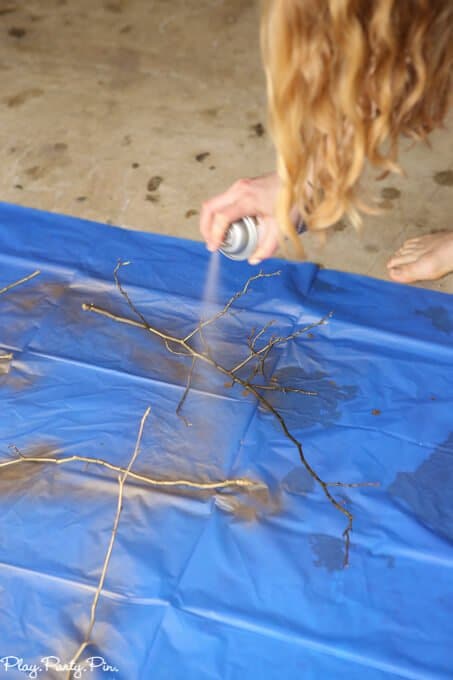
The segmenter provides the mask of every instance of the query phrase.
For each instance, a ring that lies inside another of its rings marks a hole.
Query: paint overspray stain
[[[9,361],[0,361],[0,386],[4,388],[8,388],[16,392],[20,392],[33,386],[37,381],[39,376],[31,372],[29,367],[24,362],[16,360],[13,354],[13,359]]]
[[[402,503],[404,507],[409,508],[416,519],[439,535],[446,537],[449,541],[453,540],[453,430],[446,441],[439,445],[427,459],[413,472],[400,472],[389,488],[391,496]]]
[[[344,552],[345,548],[344,543],[341,539],[324,534],[312,534],[309,538],[310,546],[314,555],[315,559],[314,563],[316,567],[320,567],[325,569],[330,573],[337,571],[341,571],[344,567]]]
[[[33,489],[36,494],[38,487],[35,486],[35,481],[49,473],[49,466],[35,462],[21,462],[13,465],[1,468],[0,481],[0,491],[1,495],[16,493],[18,489],[25,490],[29,490]],[[61,450],[58,444],[52,441],[47,441],[30,445],[23,449],[16,449],[13,444],[10,448],[9,455],[2,455],[1,462],[20,458],[20,456],[36,458],[53,458],[57,457]],[[59,466],[54,465],[55,473],[58,473]]]
[[[429,307],[423,310],[415,310],[416,315],[428,318],[436,329],[447,334],[451,334],[453,331],[453,321],[449,315],[446,308],[439,306],[432,307]]]
[[[269,488],[265,484],[239,491],[235,490],[228,493],[217,493],[215,499],[216,506],[223,511],[234,515],[235,519],[247,522],[251,522],[258,521],[260,517],[278,514],[281,510],[282,502],[282,497],[280,491],[271,492]]]
[[[39,282],[32,285],[17,288],[8,294],[7,301],[18,310],[27,314],[42,306],[46,306],[54,304],[64,295],[67,283],[62,282]]]
[[[29,328],[35,327],[38,320],[44,318],[51,308],[64,293],[65,284],[57,282],[42,282],[30,284],[14,289],[5,296],[4,302],[8,307],[11,317],[10,322],[3,332],[9,346],[21,346],[24,341],[23,334],[27,335]],[[21,360],[21,351],[12,351],[13,356],[11,360],[0,362],[0,386],[16,391],[20,391],[32,387],[40,377],[32,371],[29,365]]]

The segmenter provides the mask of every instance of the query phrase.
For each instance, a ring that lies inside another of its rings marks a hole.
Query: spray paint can
[[[221,253],[231,259],[236,260],[245,260],[249,258],[257,248],[258,242],[258,230],[257,221],[253,218],[247,216],[230,224],[220,248]]]
[[[222,254],[231,259],[236,260],[247,260],[255,251],[258,245],[259,237],[259,226],[257,218],[246,216],[230,224],[222,243],[219,249]],[[302,234],[306,229],[305,225],[301,220],[296,226],[297,233]]]

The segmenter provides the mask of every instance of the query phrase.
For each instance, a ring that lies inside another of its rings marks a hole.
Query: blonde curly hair
[[[270,125],[277,153],[277,164],[281,187],[277,211],[282,234],[291,239],[301,254],[302,250],[290,217],[291,210],[296,206],[308,227],[314,230],[324,229],[345,216],[356,226],[361,224],[360,212],[374,212],[361,197],[359,181],[367,162],[384,173],[401,172],[398,162],[398,140],[401,135],[424,141],[433,129],[441,126],[449,107],[453,52],[453,0],[263,0],[261,43],[267,82]]]

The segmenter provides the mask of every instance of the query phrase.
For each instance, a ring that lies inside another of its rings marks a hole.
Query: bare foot
[[[444,231],[407,240],[389,261],[387,267],[390,278],[398,282],[409,283],[422,280],[435,280],[453,271],[453,232]]]

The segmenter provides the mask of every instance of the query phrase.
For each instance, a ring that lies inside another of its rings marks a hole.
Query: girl
[[[263,238],[249,263],[255,264],[274,253],[279,243],[285,247],[290,241],[299,257],[304,254],[295,226],[301,218],[310,230],[323,230],[345,217],[357,228],[361,223],[361,213],[376,212],[361,195],[359,181],[367,162],[384,176],[390,172],[401,172],[398,163],[398,140],[401,135],[417,140],[426,140],[432,130],[442,126],[449,107],[453,51],[453,0],[264,0],[262,14],[261,43],[266,75],[271,130],[277,153],[277,172],[259,178],[239,180],[224,193],[205,202],[201,212],[200,229],[210,251],[218,249],[229,223],[246,215],[258,215],[265,226]],[[388,264],[390,278],[402,282],[438,278],[453,270],[453,232],[443,232],[407,241]]]

